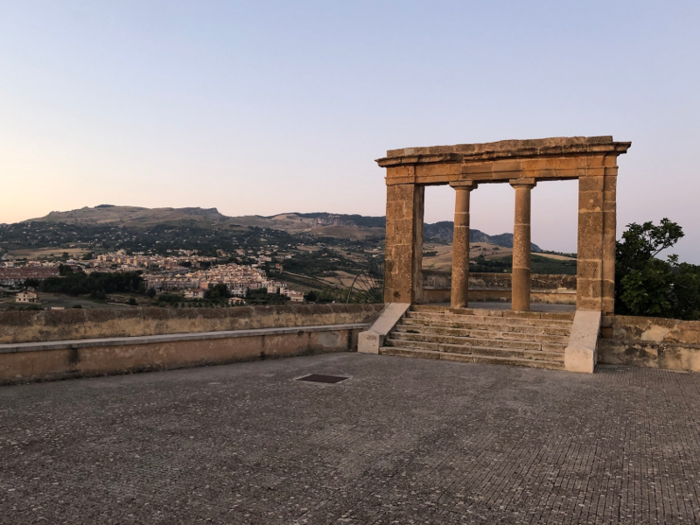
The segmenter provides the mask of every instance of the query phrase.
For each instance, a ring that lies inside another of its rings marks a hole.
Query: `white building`
[[[24,291],[26,292],[21,292],[17,294],[15,299],[17,303],[35,303],[33,304],[39,303],[38,295],[34,292],[28,291]]]
[[[296,291],[289,291],[287,294],[291,301],[291,302],[298,303],[303,303],[304,301],[304,295],[302,292]]]

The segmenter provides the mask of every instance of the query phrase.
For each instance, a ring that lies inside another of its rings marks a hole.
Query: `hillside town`
[[[123,250],[98,255],[88,254],[81,258],[66,258],[57,260],[31,259],[22,262],[10,261],[0,261],[0,294],[14,297],[17,304],[40,304],[39,296],[32,286],[45,280],[79,272],[86,275],[95,273],[110,274],[137,272],[143,280],[143,289],[153,296],[161,293],[180,294],[184,300],[204,300],[208,291],[221,284],[228,292],[230,305],[246,304],[245,298],[251,290],[265,290],[267,294],[283,296],[292,302],[304,302],[304,292],[291,289],[287,284],[269,277],[264,267],[266,263],[271,264],[275,271],[282,272],[282,263],[274,263],[269,251],[256,254],[254,264],[244,264],[228,261],[229,255],[220,250],[219,258],[198,255],[196,251],[181,250],[168,256],[142,254],[130,254]]]

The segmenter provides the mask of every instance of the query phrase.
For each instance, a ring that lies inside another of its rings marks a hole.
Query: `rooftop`
[[[601,366],[594,375],[344,353],[166,372],[0,387],[0,523],[214,523],[305,524],[348,523],[691,523],[700,521],[700,375],[648,369]],[[314,373],[349,377],[336,384],[308,383],[294,379]]]

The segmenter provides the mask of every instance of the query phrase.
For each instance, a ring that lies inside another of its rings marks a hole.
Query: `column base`
[[[531,302],[530,299],[530,287],[531,271],[527,269],[514,268],[512,276],[512,311],[530,311]]]

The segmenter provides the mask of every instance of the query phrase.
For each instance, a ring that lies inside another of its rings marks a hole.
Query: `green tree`
[[[228,291],[227,285],[223,284],[217,284],[207,290],[205,294],[206,298],[213,301],[219,301],[227,299],[230,295]]]
[[[59,275],[62,276],[66,276],[66,275],[74,273],[72,268],[71,267],[67,265],[59,264]]]
[[[700,266],[684,263],[679,263],[677,255],[669,255],[665,261],[657,257],[662,251],[672,247],[684,236],[682,227],[664,217],[657,227],[651,221],[641,224],[631,223],[617,244],[616,255],[616,312],[620,314],[677,318],[678,319],[700,319]]]

